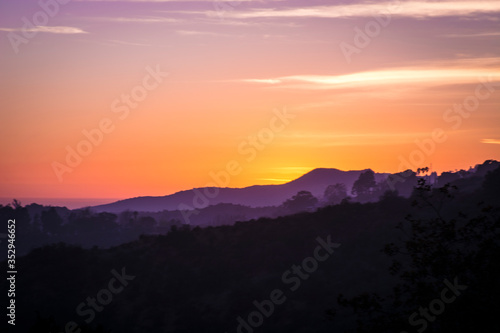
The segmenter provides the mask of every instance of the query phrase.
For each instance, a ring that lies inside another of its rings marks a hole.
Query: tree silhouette
[[[395,174],[390,174],[386,180],[378,184],[378,191],[380,194],[384,193],[389,190],[392,191],[396,190],[399,195],[406,197],[410,196],[414,188],[417,184],[418,178],[416,173],[409,169]]]
[[[140,227],[144,229],[144,231],[152,231],[152,229],[156,226],[157,222],[156,221],[153,217],[149,216],[144,216],[140,218],[138,223]]]
[[[308,191],[300,191],[291,198],[287,200],[282,204],[286,212],[293,213],[304,211],[312,210],[318,203],[318,199],[312,195],[312,193]]]
[[[325,189],[324,196],[324,200],[329,204],[336,204],[340,203],[343,199],[347,197],[347,190],[345,184],[341,183],[337,183],[334,185],[330,185]]]
[[[22,205],[20,201],[16,199],[13,199],[12,203],[11,204],[14,209],[22,208]]]
[[[54,207],[52,207],[47,210],[42,212],[40,217],[43,230],[43,231],[52,235],[57,234],[61,231],[61,227],[63,222],[62,218],[59,215]]]
[[[354,182],[351,193],[357,197],[359,201],[364,201],[369,199],[376,185],[374,174],[373,170],[368,170],[360,174],[359,178]]]
[[[429,173],[429,167],[421,167],[423,168],[418,168],[417,171],[417,175],[421,175],[419,174],[425,175],[428,171]]]
[[[482,186],[486,195],[489,197],[493,197],[498,196],[498,192],[500,188],[500,166],[496,169],[488,172],[485,177]]]

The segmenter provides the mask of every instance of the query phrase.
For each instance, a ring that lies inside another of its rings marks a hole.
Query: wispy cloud
[[[234,19],[229,19],[219,20],[221,19],[210,17],[212,18],[208,18],[203,22],[207,24],[226,25],[234,26],[249,27],[260,27],[258,28],[266,27],[277,27],[298,28],[303,27],[303,25],[292,22],[283,22],[261,21],[253,21]]]
[[[247,20],[242,20],[239,18],[232,18],[224,14],[231,12],[232,11],[223,11],[224,15],[224,20],[220,19],[221,12],[208,10],[203,11],[197,10],[156,10],[155,13],[162,15],[173,15],[190,16],[189,19],[185,19],[185,23],[201,22],[205,24],[224,25],[247,27],[258,27],[260,28],[269,26],[270,27],[287,27],[291,28],[302,27],[304,26],[295,22],[290,22],[260,21],[259,22]],[[232,8],[236,10],[236,7]]]
[[[182,20],[174,18],[160,17],[90,17],[86,19],[92,20],[108,22],[127,23],[175,23],[182,22]]]
[[[176,33],[186,36],[229,36],[231,35],[220,33],[204,31],[186,30],[185,30],[177,30]]]
[[[337,89],[386,85],[407,84],[465,84],[478,82],[478,78],[487,77],[494,81],[500,81],[500,70],[496,70],[481,68],[474,68],[464,69],[450,68],[446,69],[438,68],[430,68],[410,67],[408,68],[402,68],[368,71],[342,75],[297,75],[272,78],[247,79],[241,80],[241,82],[261,84],[283,88],[300,89]]]
[[[481,141],[482,143],[491,144],[500,144],[500,140],[492,139],[482,139]]]
[[[500,12],[500,1],[479,1],[442,1],[438,2],[422,1],[391,1],[342,5],[318,6],[295,8],[277,9],[273,8],[269,9],[259,9],[248,11],[233,11],[225,13],[225,16],[237,18],[337,18],[366,17],[383,13],[398,16],[403,16],[419,18],[450,16],[467,16],[482,13],[496,13]],[[207,15],[218,15],[217,11],[212,11]]]
[[[26,32],[43,32],[57,34],[76,34],[89,33],[79,28],[63,26],[35,26],[35,28],[28,29],[14,28],[0,28],[0,31],[17,32],[25,31]]]
[[[138,46],[152,46],[152,44],[148,44],[125,41],[115,40],[110,40],[111,43],[121,45]]]
[[[495,37],[500,36],[500,32],[496,31],[494,32],[485,32],[481,33],[465,34],[449,34],[441,35],[442,37],[457,38],[468,38],[487,37]]]

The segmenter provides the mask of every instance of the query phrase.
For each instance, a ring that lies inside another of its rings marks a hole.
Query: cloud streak
[[[500,2],[496,1],[444,1],[440,2],[412,1],[403,2],[399,1],[390,1],[378,3],[364,3],[345,5],[317,6],[298,8],[274,9],[259,9],[248,11],[233,11],[225,13],[225,16],[242,19],[249,18],[339,18],[368,17],[373,15],[388,14],[396,16],[401,16],[419,18],[425,18],[449,16],[468,16],[478,14],[491,14],[500,12]],[[219,15],[215,11],[207,13],[212,16]]]
[[[89,33],[79,28],[63,26],[37,26],[34,28],[29,29],[13,28],[0,28],[0,31],[15,32],[42,32],[56,34],[80,34]]]
[[[495,37],[500,36],[500,32],[481,32],[483,33],[465,34],[450,34],[442,35],[442,37],[457,38],[468,38],[487,37]]]
[[[213,32],[205,31],[185,30],[177,30],[176,33],[177,33],[184,36],[215,36],[224,37],[231,36],[231,35]]]
[[[500,140],[492,139],[482,139],[481,141],[482,143],[491,144],[500,144]]]
[[[333,89],[358,88],[384,85],[419,84],[464,84],[477,82],[480,77],[489,77],[494,81],[500,81],[500,70],[496,70],[480,68],[457,69],[453,68],[444,69],[440,68],[400,68],[398,69],[392,69],[368,71],[342,75],[297,75],[272,78],[254,79],[248,79],[240,80],[243,82],[292,89]]]
[[[177,23],[182,22],[182,20],[173,18],[161,17],[93,17],[88,19],[96,21],[110,22],[123,23]]]

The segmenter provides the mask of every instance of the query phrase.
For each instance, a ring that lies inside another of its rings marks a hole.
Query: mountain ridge
[[[252,208],[275,206],[280,206],[285,200],[289,199],[300,191],[309,191],[317,198],[322,198],[326,188],[337,183],[345,183],[347,194],[351,193],[352,186],[362,173],[373,169],[353,170],[344,171],[334,168],[316,168],[295,179],[283,184],[259,185],[253,185],[241,188],[221,187],[202,187],[185,190],[163,196],[143,196],[125,199],[110,203],[89,207],[96,212],[102,212],[119,213],[125,211],[160,212],[165,210],[174,211],[184,211],[202,209],[211,205],[226,204],[242,205]],[[438,177],[435,171],[430,177],[442,184],[467,176],[483,176],[489,171],[499,166],[500,162],[493,160],[487,160],[481,164],[477,164],[468,170],[443,172]],[[402,174],[380,173],[374,172],[375,182],[380,183],[392,175],[396,175],[396,179],[392,183],[396,184],[405,178]],[[405,192],[411,191],[411,186],[417,185],[411,183]],[[404,196],[409,194],[399,193]]]
[[[358,178],[360,174],[371,169],[345,171],[333,168],[316,168],[293,180],[284,184],[254,185],[241,188],[221,187],[202,187],[179,191],[165,196],[142,196],[120,200],[112,203],[94,206],[90,208],[97,212],[111,212],[116,213],[126,210],[142,211],[183,210],[197,209],[221,203],[228,203],[253,207],[277,206],[294,195],[299,191],[308,191],[317,197],[322,197],[327,186],[337,183],[344,183],[350,193],[353,184]],[[384,180],[390,173],[375,173],[376,181]],[[211,194],[216,191],[216,195]]]

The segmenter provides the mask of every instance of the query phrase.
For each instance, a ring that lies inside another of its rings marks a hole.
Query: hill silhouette
[[[213,192],[214,188],[198,188],[191,190],[182,191],[169,195],[158,197],[147,196],[127,199],[104,205],[93,206],[92,210],[98,212],[109,212],[118,213],[125,210],[155,212],[166,210],[178,210],[180,205],[184,205],[195,208],[197,197],[202,196],[205,200],[200,200],[204,207],[221,203],[225,203],[255,207],[278,206],[298,192],[303,190],[311,192],[315,197],[322,197],[325,190],[328,186],[338,183],[344,183],[349,191],[354,183],[359,177],[360,174],[368,170],[346,171],[342,171],[337,169],[319,168],[313,170],[294,180],[284,184],[278,185],[256,185],[243,188],[218,188],[218,193],[214,198],[204,195],[205,191]],[[384,173],[376,173],[375,177],[377,181],[382,181],[389,175]]]

